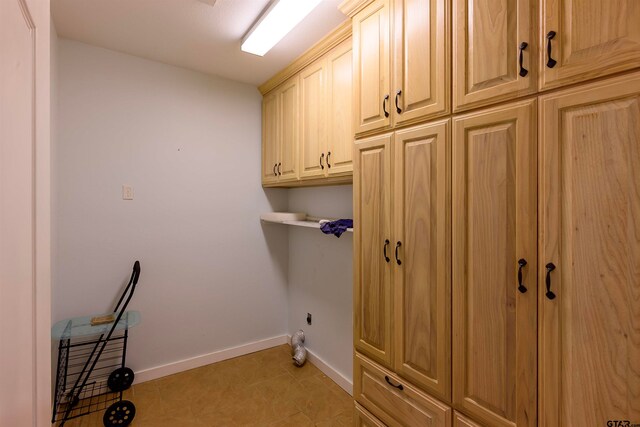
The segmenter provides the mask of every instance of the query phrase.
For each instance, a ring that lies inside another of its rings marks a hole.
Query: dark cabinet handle
[[[386,253],[387,248],[390,243],[390,242],[387,238],[384,243],[383,250],[383,254],[386,262],[388,263],[390,262],[390,258],[387,255],[387,251]]]
[[[546,64],[548,68],[553,68],[557,63],[557,61],[552,58],[552,44],[551,40],[556,36],[556,32],[555,31],[551,31],[546,34],[547,43],[547,53],[548,59],[547,64]]]
[[[392,383],[390,378],[388,377],[390,376],[385,375],[385,379],[387,383],[393,387],[398,388],[396,389],[403,390],[404,388],[402,384],[400,384],[396,385]]]
[[[402,113],[402,109],[400,108],[398,103],[399,97],[402,93],[402,90],[398,90],[396,93],[395,98],[395,104],[397,113],[400,114]]]
[[[274,164],[273,169],[274,176],[277,176],[276,168],[277,166],[277,164],[278,163]]]
[[[388,94],[384,97],[382,105],[385,118],[388,117],[389,117],[389,113],[386,108],[386,105],[389,99],[389,95]]]
[[[522,259],[518,260],[518,275],[517,273],[518,281],[518,291],[522,293],[526,293],[527,292],[527,288],[523,285],[522,280],[522,269],[527,265],[527,261],[525,259]]]
[[[324,170],[323,160],[324,158],[324,153],[322,153],[320,157],[320,165],[322,170]]]
[[[552,263],[549,263],[545,266],[547,271],[546,274],[546,296],[549,300],[553,300],[556,296],[554,292],[551,291],[551,272],[555,270],[556,266]]]
[[[528,47],[528,43],[526,42],[522,42],[519,47],[519,69],[520,67],[519,76],[524,77],[528,74],[528,70],[523,67],[523,54],[524,50]]]
[[[327,168],[331,168],[330,159],[331,152],[329,151],[327,154],[326,162],[327,164]]]
[[[281,163],[278,163],[277,169],[278,171],[278,175],[282,175],[281,170]]]
[[[398,266],[402,264],[401,260],[400,260],[398,255],[398,251],[402,244],[400,241],[398,241],[395,248],[395,258]]]

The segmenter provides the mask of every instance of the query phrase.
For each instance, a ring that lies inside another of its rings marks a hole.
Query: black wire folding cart
[[[135,261],[131,277],[112,314],[104,317],[102,324],[95,324],[97,318],[83,317],[65,320],[53,326],[52,337],[59,339],[57,368],[52,423],[63,426],[68,420],[92,413],[104,410],[103,422],[106,427],[130,425],[135,416],[136,411],[133,403],[123,399],[123,392],[132,385],[134,378],[133,370],[125,366],[129,329],[140,322],[139,312],[126,310],[135,290],[140,274],[140,263]]]

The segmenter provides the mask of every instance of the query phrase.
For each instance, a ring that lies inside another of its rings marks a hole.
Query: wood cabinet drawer
[[[453,420],[453,427],[483,427],[480,425],[473,421],[456,411],[454,411]]]
[[[354,418],[354,427],[387,427],[383,423],[376,418],[364,408],[355,401]]]
[[[356,353],[354,367],[354,396],[356,400],[371,412],[375,416],[390,426],[408,426],[451,427],[451,408],[420,391],[414,386],[399,378],[389,371],[360,355]]]

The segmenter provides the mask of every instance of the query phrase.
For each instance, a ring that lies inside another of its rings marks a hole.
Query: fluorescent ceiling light
[[[260,56],[263,56],[288,33],[314,9],[322,0],[275,0],[245,37],[240,50]]]

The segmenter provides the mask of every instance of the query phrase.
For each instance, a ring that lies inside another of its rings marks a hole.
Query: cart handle
[[[140,264],[137,259],[134,264],[130,280],[127,286],[121,296],[114,310],[113,311],[114,313],[118,312],[118,309],[127,295],[131,287],[131,291],[127,302],[132,296],[140,276]],[[125,304],[125,309],[126,307],[127,304]]]

